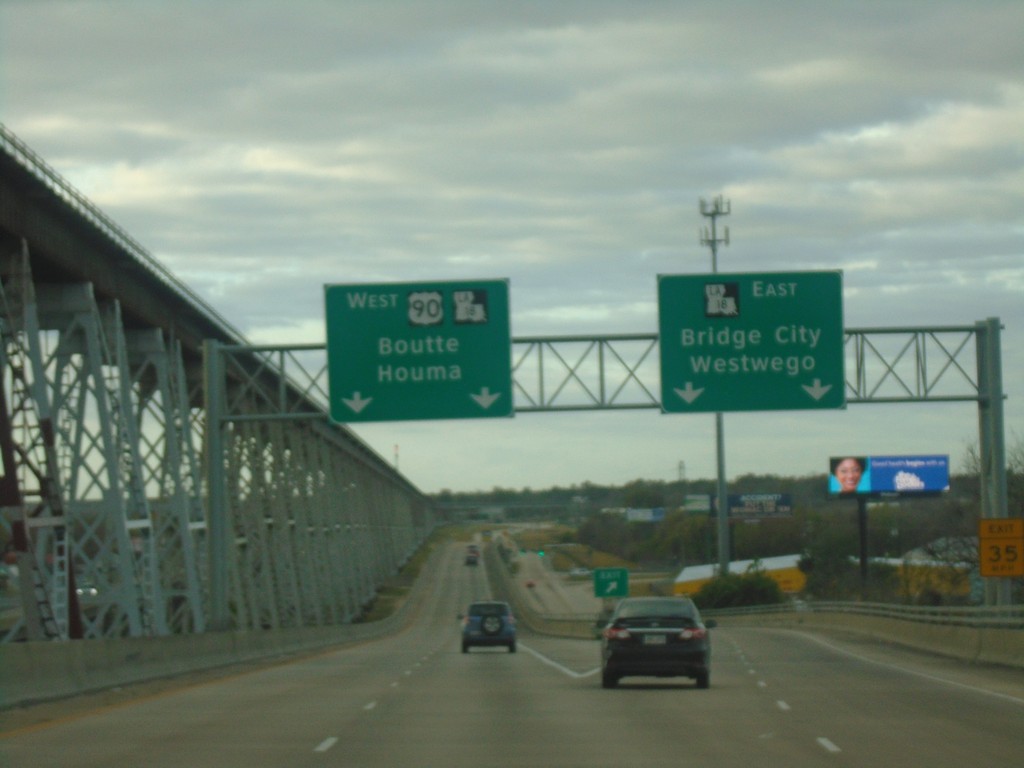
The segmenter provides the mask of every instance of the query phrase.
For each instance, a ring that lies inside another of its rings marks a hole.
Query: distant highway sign
[[[598,568],[593,571],[594,595],[599,598],[628,597],[629,589],[628,569],[622,568]]]

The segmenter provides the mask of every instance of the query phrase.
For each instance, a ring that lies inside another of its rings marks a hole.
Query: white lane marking
[[[582,678],[597,674],[601,668],[595,668],[586,672],[580,673],[571,670],[552,660],[535,650],[519,642],[518,647],[526,651],[542,662],[573,678]]]
[[[375,700],[364,705],[363,709],[367,711],[373,710],[377,706],[377,702]]]
[[[767,685],[766,681],[762,680],[757,682],[758,687],[762,688],[766,688],[768,686]]]
[[[1005,700],[1018,704],[1024,705],[1024,699],[962,683],[904,667],[891,663],[878,661],[831,644],[823,639],[801,632],[797,634],[835,651],[867,663],[895,670],[936,682]]]
[[[316,752],[325,752],[332,748],[339,740],[337,737],[329,737],[319,744],[314,750]]]
[[[778,700],[776,703],[779,709],[783,711],[790,711],[791,709],[790,705],[784,701]]]
[[[834,753],[841,752],[841,749],[828,739],[824,737],[820,737],[816,740],[821,746],[829,752]]]

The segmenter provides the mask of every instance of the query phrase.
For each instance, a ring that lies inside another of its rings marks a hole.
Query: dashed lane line
[[[329,737],[319,744],[314,750],[314,752],[322,753],[326,752],[330,749],[340,740],[336,737]]]

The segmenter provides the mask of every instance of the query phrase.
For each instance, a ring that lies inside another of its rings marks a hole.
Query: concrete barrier
[[[989,663],[1024,668],[1024,631],[1013,628],[992,628],[918,621],[835,611],[819,611],[815,610],[716,617],[721,626],[771,626],[846,631],[941,655],[978,663]]]
[[[251,632],[213,632],[196,635],[147,638],[103,639],[62,642],[46,641],[0,644],[0,709],[58,699],[135,683],[172,677],[191,672],[225,668],[258,660],[265,661],[357,642],[394,631],[394,622],[381,622],[321,628]]]
[[[201,634],[158,637],[66,641],[41,641],[0,644],[0,709],[22,706],[143,682],[168,678],[188,673],[227,668],[257,661],[272,661],[364,641],[396,632],[413,620],[416,606],[429,584],[419,578],[404,602],[394,615],[376,622],[320,627],[239,632],[209,632]],[[434,565],[441,553],[436,550],[430,557]]]

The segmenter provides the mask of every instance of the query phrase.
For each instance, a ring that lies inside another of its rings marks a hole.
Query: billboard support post
[[[858,511],[859,551],[861,588],[862,600],[867,598],[866,592],[869,578],[868,555],[868,498],[862,495],[857,497]]]

